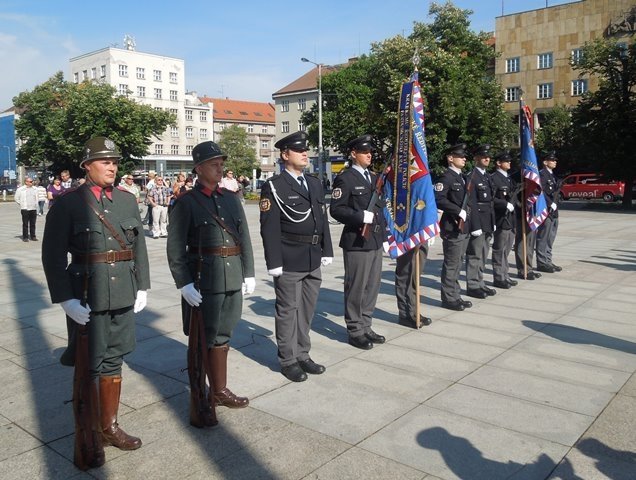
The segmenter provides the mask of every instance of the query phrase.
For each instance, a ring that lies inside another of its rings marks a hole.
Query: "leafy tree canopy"
[[[76,177],[80,172],[79,164],[85,142],[95,136],[105,136],[113,140],[122,153],[120,168],[121,172],[128,172],[140,163],[139,159],[149,153],[148,147],[152,142],[151,137],[161,135],[168,125],[175,123],[176,117],[168,112],[155,110],[150,105],[141,105],[123,96],[118,96],[113,86],[85,81],[78,84],[64,81],[62,72],[58,72],[47,81],[35,87],[32,92],[26,91],[13,98],[13,103],[20,115],[16,122],[16,133],[23,143],[18,154],[18,161],[25,166],[43,166],[55,173],[68,168]]]
[[[488,34],[472,32],[469,28],[471,11],[460,9],[449,2],[442,4],[432,3],[429,12],[433,19],[431,24],[415,22],[412,33],[407,37],[399,35],[371,45],[371,54],[322,78],[323,102],[323,142],[343,151],[347,141],[363,133],[372,133],[385,148],[396,142],[397,111],[401,86],[413,72],[413,58],[415,51],[420,54],[419,77],[425,102],[426,130],[429,159],[431,167],[439,171],[446,165],[440,165],[442,151],[447,144],[463,141],[472,146],[482,143],[490,143],[497,149],[511,144],[517,128],[503,109],[503,91],[490,72],[495,58],[494,49],[487,44]],[[314,143],[317,126],[317,109],[313,108],[302,117]]]
[[[256,152],[254,148],[254,142],[248,138],[247,132],[241,126],[233,125],[224,129],[220,134],[218,145],[223,152],[228,157],[225,162],[225,170],[231,169],[235,174],[236,179],[240,174],[252,178],[253,170],[258,167],[258,161],[256,157]]]

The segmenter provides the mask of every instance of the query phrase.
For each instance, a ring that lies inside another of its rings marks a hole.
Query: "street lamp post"
[[[7,171],[9,179],[10,180],[11,180],[10,176],[11,166],[11,150],[9,146],[5,145],[2,146],[2,147],[7,149],[7,164],[8,166]]]
[[[318,68],[318,125],[319,130],[318,135],[318,162],[317,166],[319,179],[322,183],[323,179],[323,171],[322,167],[323,155],[323,145],[322,122],[322,90],[321,86],[322,74],[322,64],[314,62],[304,57],[300,59],[303,62],[307,62],[316,65]]]

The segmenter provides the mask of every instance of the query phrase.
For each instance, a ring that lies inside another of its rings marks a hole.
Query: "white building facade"
[[[176,125],[169,125],[163,135],[154,138],[149,148],[149,154],[142,159],[144,170],[153,170],[167,174],[183,171],[190,171],[192,167],[191,149],[201,141],[213,140],[213,112],[209,105],[201,103],[195,92],[185,92],[185,67],[182,59],[135,51],[134,40],[127,35],[124,41],[125,48],[109,47],[82,55],[70,59],[70,80],[76,83],[90,81],[110,84],[116,88],[118,94],[160,110],[168,111],[177,117]]]

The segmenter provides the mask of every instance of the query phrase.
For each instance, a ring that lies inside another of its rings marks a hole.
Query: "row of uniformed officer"
[[[562,267],[554,264],[552,260],[552,248],[557,234],[558,226],[558,216],[559,186],[554,171],[557,164],[557,158],[555,152],[551,151],[546,154],[543,158],[543,162],[544,168],[540,170],[540,177],[541,185],[546,201],[548,208],[548,216],[537,230],[536,247],[536,252],[537,270],[541,272],[552,273],[561,271]]]

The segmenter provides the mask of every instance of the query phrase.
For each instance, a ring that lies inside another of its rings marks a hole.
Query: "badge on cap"
[[[332,197],[333,199],[337,199],[341,198],[342,194],[342,190],[339,188],[337,188],[332,191]]]
[[[434,190],[438,192],[443,191],[444,188],[444,184],[440,182],[438,183],[436,183],[434,187]]]
[[[267,198],[265,198],[261,200],[259,204],[260,210],[262,212],[266,212],[270,210],[271,208],[271,201]]]
[[[106,149],[111,150],[111,151],[115,149],[115,144],[112,140],[108,139],[107,138],[104,142],[104,145]]]

